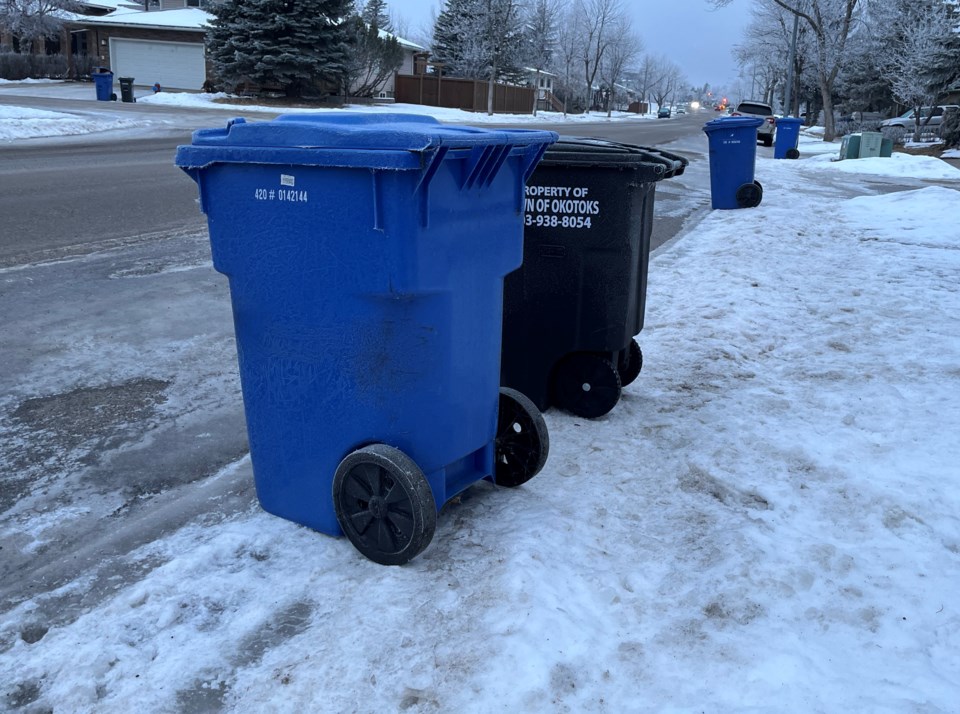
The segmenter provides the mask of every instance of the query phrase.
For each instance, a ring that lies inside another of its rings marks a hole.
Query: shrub
[[[944,114],[940,128],[940,137],[944,142],[947,148],[960,147],[960,111],[954,110],[949,110]]]
[[[61,54],[48,55],[40,54],[26,54],[10,52],[0,52],[0,78],[12,80],[19,80],[29,78],[54,78],[59,79],[68,77],[68,65],[66,57]]]

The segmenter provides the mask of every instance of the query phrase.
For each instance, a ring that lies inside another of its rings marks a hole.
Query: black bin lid
[[[678,155],[659,149],[596,138],[560,136],[559,140],[548,148],[541,162],[545,166],[616,168],[637,171],[640,175],[640,181],[656,181],[681,175],[688,164],[688,160]]]

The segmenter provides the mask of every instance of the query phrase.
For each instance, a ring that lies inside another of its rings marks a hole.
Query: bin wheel
[[[384,565],[401,565],[411,560],[428,546],[436,529],[437,510],[430,486],[422,471],[412,459],[400,450],[384,444],[376,443],[357,450],[343,458],[335,473],[332,490],[336,517],[343,531],[358,551],[371,560]]]
[[[617,371],[620,378],[622,388],[632,383],[639,375],[642,369],[643,363],[643,357],[641,349],[635,340],[631,340],[630,344],[618,354]]]
[[[787,159],[799,159],[801,153],[795,148],[791,148],[786,151],[785,155]]]
[[[579,352],[567,355],[559,362],[554,371],[552,382],[553,403],[565,410],[586,418],[596,418],[609,412],[619,401],[621,390],[621,381],[617,369],[611,361],[605,357],[594,353]]]
[[[738,207],[743,208],[750,208],[758,206],[762,199],[762,186],[757,182],[742,185],[737,189],[735,197]]]
[[[549,451],[549,436],[546,424],[539,410],[529,398],[514,389],[500,387],[497,430],[495,442],[495,484],[507,487],[517,487],[528,481],[540,472],[546,462]]]

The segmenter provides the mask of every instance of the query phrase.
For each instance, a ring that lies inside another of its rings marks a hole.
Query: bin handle
[[[461,185],[461,190],[471,188],[491,155],[493,149],[493,145],[484,145],[471,148],[470,155],[465,168],[464,179]]]
[[[439,146],[428,158],[422,175],[414,190],[414,195],[419,194],[420,221],[422,226],[425,227],[429,224],[429,187],[441,164],[448,150],[447,146]]]
[[[528,146],[527,155],[523,164],[522,179],[525,186],[550,144],[543,143],[541,144],[536,144]]]

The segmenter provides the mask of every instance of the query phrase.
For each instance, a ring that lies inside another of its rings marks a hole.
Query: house
[[[556,110],[558,103],[562,111],[562,104],[555,98],[553,93],[554,87],[554,79],[556,75],[543,69],[525,68],[527,75],[527,85],[534,88],[537,93],[537,110]]]
[[[122,3],[113,12],[97,17],[77,16],[71,24],[71,34],[84,35],[83,43],[87,54],[95,56],[95,63],[109,68],[118,76],[133,77],[138,85],[152,86],[156,83],[165,89],[200,90],[208,78],[209,70],[205,55],[205,34],[212,16],[199,7],[200,0],[145,0],[147,10],[141,4],[135,9]]]
[[[74,34],[85,34],[84,44],[88,53],[95,56],[97,64],[110,68],[115,75],[133,77],[138,85],[151,86],[157,82],[164,89],[201,91],[208,78],[216,81],[205,53],[205,34],[214,17],[201,8],[201,0],[146,0],[131,7],[130,0],[91,0],[95,2],[115,2],[119,7],[105,15],[77,17],[72,24]],[[413,53],[424,50],[420,46],[398,37],[404,52],[404,66],[413,69]],[[393,97],[394,81],[391,73],[378,93],[382,98]]]

